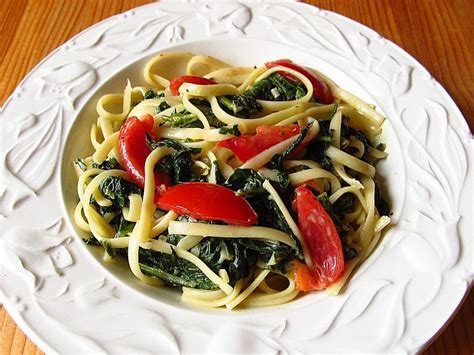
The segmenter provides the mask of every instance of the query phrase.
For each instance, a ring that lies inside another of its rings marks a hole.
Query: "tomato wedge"
[[[227,148],[233,151],[236,156],[243,162],[245,162],[265,150],[287,139],[300,133],[301,129],[299,125],[293,124],[295,125],[283,126],[270,126],[264,125],[257,127],[255,135],[243,135],[231,138],[218,142],[216,146]],[[302,146],[297,148],[303,149],[303,146]]]
[[[293,202],[293,209],[297,210],[298,218],[298,224],[312,260],[313,264],[311,267],[296,261],[293,265],[293,272],[298,288],[303,291],[316,290],[321,290],[327,287],[344,273],[344,260],[342,244],[333,221],[322,205],[308,188],[306,185],[301,185],[296,190],[296,196]]]
[[[202,182],[191,182],[173,186],[158,197],[155,201],[156,206],[161,209],[167,211],[172,210],[181,215],[187,215],[194,218],[202,220],[220,220],[232,225],[250,226],[256,224],[258,217],[250,205],[243,197],[236,195],[234,191],[220,185]]]
[[[278,66],[283,66],[294,70],[300,73],[305,76],[309,79],[313,86],[313,95],[316,101],[325,104],[329,104],[334,102],[333,96],[327,84],[316,76],[316,75],[304,68],[294,63],[288,59],[282,59],[271,62],[265,63],[266,67],[270,68]],[[295,81],[299,81],[296,77],[286,72],[280,72],[280,74],[285,76]]]
[[[217,83],[209,79],[197,76],[181,76],[175,78],[170,81],[169,87],[172,95],[176,96],[179,95],[179,89],[183,83],[190,83],[200,85],[208,85],[217,84]]]
[[[145,163],[147,156],[152,152],[146,143],[146,135],[148,134],[153,138],[152,130],[154,121],[152,115],[146,115],[141,120],[135,117],[130,117],[121,127],[119,135],[119,145],[121,160],[125,169],[130,175],[132,179],[139,187],[144,188],[145,178]],[[172,184],[169,175],[159,172],[155,172],[155,184],[157,193],[162,191]]]

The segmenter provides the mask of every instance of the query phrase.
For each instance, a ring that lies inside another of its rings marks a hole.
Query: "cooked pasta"
[[[384,118],[373,107],[338,86],[323,74],[285,60],[271,62],[259,67],[234,67],[216,58],[179,52],[161,54],[149,60],[144,69],[145,86],[133,86],[128,82],[123,93],[103,95],[97,102],[97,122],[91,126],[90,139],[95,153],[75,162],[78,174],[78,203],[73,215],[77,226],[90,236],[84,242],[103,246],[105,258],[126,257],[133,274],[144,282],[155,285],[181,287],[183,302],[202,307],[259,307],[287,303],[305,291],[326,289],[330,294],[338,294],[358,265],[368,257],[377,244],[384,228],[390,223],[388,205],[381,197],[376,178],[375,162],[386,157],[383,144],[377,144]]]

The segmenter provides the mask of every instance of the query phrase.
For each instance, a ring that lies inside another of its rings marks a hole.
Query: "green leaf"
[[[263,226],[280,230],[293,235],[291,229],[287,223],[276,203],[271,199],[268,193],[262,186],[264,180],[257,172],[251,169],[236,169],[234,173],[228,178],[224,185],[235,191],[240,195],[245,197],[258,216],[258,224]],[[291,200],[292,192],[288,189],[292,189],[291,183],[289,186],[283,186],[275,182],[271,181],[272,186],[276,189],[282,199],[286,203],[291,204]]]
[[[390,209],[391,209],[390,205],[382,196],[380,185],[377,180],[376,182],[375,180],[375,205],[378,211],[381,216],[390,216],[391,214]]]
[[[261,105],[257,102],[255,97],[248,95],[242,94],[244,95],[234,95],[218,96],[217,99],[220,105],[224,110],[233,115],[239,117],[248,118],[254,113],[261,111]]]
[[[278,73],[274,73],[266,78],[259,80],[242,95],[252,97],[256,99],[271,101],[289,101],[298,99],[304,96],[307,92],[306,88],[302,83],[289,79]],[[276,88],[278,91],[280,96],[275,97],[271,91]]]
[[[114,206],[120,208],[120,209],[128,205],[128,196],[133,193],[142,194],[142,190],[136,185],[130,182],[119,177],[112,176],[105,179],[101,182],[99,186],[99,190],[104,197],[109,200],[113,202]]]
[[[73,162],[83,171],[86,171],[87,170],[87,166],[86,165],[84,159],[78,159]]]
[[[209,290],[213,290],[218,288],[199,268],[187,260],[180,258],[175,254],[166,254],[155,251],[140,248],[139,253],[139,261],[141,270],[145,275],[157,277],[163,280],[169,284],[176,287],[182,287],[180,286]]]
[[[338,106],[339,105],[335,104],[333,110],[329,114],[327,118],[319,120],[318,121],[320,129],[318,135],[308,144],[304,158],[304,159],[308,159],[313,160],[321,164],[324,169],[329,171],[333,171],[332,161],[325,154],[326,149],[329,147],[332,141],[334,132],[329,128],[331,120],[334,116],[337,111]],[[343,128],[341,131],[345,130]]]
[[[116,257],[117,254],[116,253],[115,249],[111,246],[109,242],[105,240],[104,239],[101,243],[104,249],[106,254],[112,259]]]
[[[161,98],[165,95],[162,93],[157,93],[152,89],[148,89],[145,93],[143,99],[145,100],[157,98]]]
[[[266,190],[262,186],[264,180],[262,178],[255,170],[249,169],[236,169],[232,175],[228,178],[224,184],[224,186],[228,187],[242,195],[250,195],[252,194],[247,192],[252,192],[255,194],[263,194]]]
[[[171,107],[164,99],[155,109],[155,113],[157,114]]]
[[[176,140],[170,139],[163,139],[158,141],[154,141],[151,137],[151,136],[147,134],[146,138],[146,142],[148,146],[151,150],[154,150],[159,147],[168,147],[173,149],[178,152],[183,151],[189,151],[193,154],[197,154],[202,150],[199,148],[188,148]]]
[[[156,142],[152,140],[150,136],[147,135],[147,144],[152,151],[159,147],[168,147],[175,150],[174,152],[162,158],[159,163],[155,165],[155,170],[168,174],[172,178],[173,185],[185,182],[196,181],[201,181],[203,178],[194,173],[193,169],[194,163],[192,156],[200,152],[200,148],[188,148],[177,141],[170,139],[164,139]]]
[[[283,153],[279,154],[275,154],[272,158],[270,164],[269,162],[269,166],[273,169],[279,170],[280,172],[284,172],[283,165],[283,160],[293,152],[304,140],[309,130],[312,125],[312,123],[310,123],[301,130],[297,138]]]
[[[274,101],[275,99],[271,91],[274,87],[273,84],[269,78],[268,77],[258,81],[251,87],[244,92],[244,95],[258,99]]]
[[[237,124],[233,125],[235,126],[229,127],[221,127],[218,132],[220,133],[218,134],[231,134],[235,136],[240,136],[241,134]]]
[[[108,158],[99,164],[94,162],[92,163],[92,167],[104,170],[121,169],[121,167],[118,161],[114,158]]]
[[[101,245],[100,243],[95,237],[91,236],[88,238],[82,238],[83,242],[87,245],[92,245],[96,246]]]
[[[118,226],[118,230],[114,237],[117,238],[124,237],[128,234],[132,232],[135,225],[135,222],[131,222],[124,219],[123,216],[124,215],[121,215],[120,220],[120,222]]]
[[[269,78],[270,80],[280,93],[280,95],[274,100],[283,101],[287,101],[296,100],[300,98],[305,96],[307,92],[306,87],[302,84],[293,80],[289,79],[278,73],[273,73]]]
[[[187,111],[183,111],[178,113],[175,113],[169,116],[163,116],[163,121],[169,124],[173,128],[202,128],[203,126],[197,115],[194,114]]]
[[[219,168],[218,163],[217,161],[213,161],[212,163],[215,167],[216,183],[220,185],[224,184],[225,180]]]

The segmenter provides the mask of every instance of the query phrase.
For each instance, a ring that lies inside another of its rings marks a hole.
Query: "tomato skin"
[[[327,84],[311,72],[287,59],[282,59],[271,62],[265,63],[267,69],[278,66],[283,66],[294,70],[300,73],[308,78],[311,82],[313,86],[313,95],[316,100],[321,103],[326,104],[330,104],[334,102],[333,96]],[[285,76],[292,80],[299,81],[296,77],[286,72],[280,72],[280,74]]]
[[[170,81],[169,87],[172,95],[177,96],[179,95],[179,90],[180,86],[184,83],[190,83],[200,85],[209,85],[216,84],[216,82],[212,81],[212,80],[197,76],[181,76],[175,78]]]
[[[236,195],[234,191],[220,185],[203,182],[190,182],[173,186],[158,197],[155,201],[156,206],[161,209],[167,211],[172,210],[181,215],[187,215],[194,218],[202,220],[220,220],[232,225],[250,226],[256,224],[258,217],[250,205],[243,197]]]
[[[314,180],[308,180],[303,183],[304,184],[309,186],[314,189],[320,193],[321,193],[324,191],[323,187],[323,183],[318,183],[317,180],[313,179]]]
[[[155,138],[152,132],[154,118],[150,115],[146,115],[141,120],[135,117],[130,117],[122,126],[119,135],[119,147],[122,164],[133,180],[140,188],[144,189],[145,177],[145,163],[147,156],[152,152],[146,143],[146,134],[150,135],[153,140]],[[155,172],[155,185],[158,192],[163,190],[172,184],[169,175],[159,172]]]
[[[338,279],[344,273],[344,258],[342,246],[335,224],[322,205],[312,193],[306,185],[301,185],[295,190],[296,196],[293,202],[293,208],[298,212],[298,224],[314,265],[310,266],[296,262],[293,266],[293,272],[298,288],[303,291],[316,290],[322,290]]]
[[[233,151],[238,158],[243,162],[245,162],[265,150],[287,139],[300,133],[301,129],[299,125],[293,124],[295,125],[283,126],[270,126],[264,125],[257,127],[255,135],[244,135],[227,139],[217,143],[217,146],[227,148]],[[303,150],[303,147],[297,147]]]
[[[325,288],[324,284],[321,281],[319,277],[315,277],[310,267],[303,263],[295,260],[292,264],[294,279],[296,283],[297,287],[300,291],[306,292],[314,290],[321,290]]]

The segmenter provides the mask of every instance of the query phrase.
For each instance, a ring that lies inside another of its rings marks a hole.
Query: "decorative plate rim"
[[[14,122],[20,123],[20,128],[13,128],[6,123],[4,117],[0,121],[0,126],[5,133],[11,131],[13,136],[19,139],[17,146],[9,141],[5,145],[6,149],[1,154],[2,172],[7,172],[0,180],[0,195],[2,199],[0,203],[0,224],[8,228],[0,238],[0,256],[4,257],[0,263],[0,270],[6,278],[19,277],[22,281],[14,281],[18,283],[26,280],[26,284],[33,282],[33,292],[46,291],[47,296],[52,296],[47,292],[53,292],[48,287],[52,279],[61,279],[61,275],[69,274],[68,268],[74,270],[76,258],[80,256],[75,254],[74,244],[69,236],[71,232],[62,229],[62,217],[51,225],[40,227],[41,223],[37,220],[33,221],[34,228],[28,228],[20,226],[18,212],[15,216],[15,211],[27,210],[30,203],[35,208],[35,201],[31,202],[31,194],[38,196],[49,188],[58,187],[59,169],[54,166],[50,176],[37,176],[33,178],[24,172],[24,165],[18,167],[11,164],[12,156],[21,160],[22,156],[21,147],[16,147],[24,143],[24,137],[41,125],[43,121],[47,122],[48,116],[59,117],[61,123],[58,129],[54,123],[52,130],[60,134],[60,143],[56,153],[58,157],[62,157],[63,151],[62,145],[65,141],[69,129],[65,129],[63,126],[71,127],[73,119],[62,123],[64,111],[69,110],[71,115],[75,118],[84,105],[90,95],[87,90],[93,91],[104,82],[104,77],[110,76],[110,69],[108,74],[99,72],[110,62],[100,63],[105,58],[100,58],[95,62],[80,62],[85,64],[74,67],[66,60],[62,65],[58,57],[68,58],[68,52],[79,54],[81,50],[79,41],[85,41],[87,36],[91,37],[96,33],[101,31],[106,25],[110,25],[101,35],[98,41],[99,45],[114,33],[109,31],[114,25],[118,27],[126,25],[129,18],[148,17],[144,10],[149,8],[157,11],[162,16],[167,16],[171,12],[170,19],[186,16],[186,11],[177,10],[176,4],[166,3],[147,4],[108,18],[84,30],[53,51],[43,59],[28,73],[2,107],[0,114],[6,116],[10,110],[15,112],[23,99],[30,99],[35,96],[32,91],[39,89],[42,94],[44,87],[49,85],[56,98],[49,107],[43,107],[49,105],[48,99],[43,99],[39,94],[39,102],[32,105],[30,112],[23,112],[24,116]],[[381,60],[376,56],[381,53],[386,55],[378,67],[373,67],[373,63],[361,63],[361,74],[374,74],[373,81],[377,75],[381,80],[374,85],[377,89],[386,88],[385,84],[388,84],[388,90],[392,95],[395,90],[399,96],[390,95],[392,100],[387,105],[393,104],[395,111],[400,114],[400,122],[396,123],[404,126],[404,111],[413,109],[411,102],[402,109],[397,111],[398,99],[409,96],[414,87],[425,88],[425,84],[430,83],[432,89],[437,95],[428,98],[432,105],[419,111],[426,114],[428,122],[415,129],[421,130],[425,129],[427,138],[425,145],[417,143],[416,140],[408,140],[409,144],[413,143],[415,151],[421,147],[429,154],[425,158],[437,165],[438,161],[430,158],[431,149],[436,153],[436,149],[429,145],[429,141],[431,125],[441,125],[441,123],[433,123],[429,120],[443,118],[443,128],[447,128],[446,138],[451,145],[450,150],[463,155],[458,162],[450,162],[452,168],[455,163],[464,168],[464,180],[454,187],[444,181],[444,174],[438,175],[436,169],[422,161],[415,161],[414,165],[421,168],[420,175],[432,174],[439,181],[434,181],[432,185],[424,186],[418,181],[414,182],[423,190],[418,198],[427,203],[434,199],[437,204],[441,195],[435,187],[437,183],[451,191],[459,192],[459,199],[453,201],[459,209],[461,205],[466,206],[466,202],[462,198],[462,192],[466,189],[472,191],[472,180],[468,180],[472,173],[472,150],[473,140],[466,122],[457,106],[444,88],[434,80],[425,68],[414,58],[404,50],[391,41],[383,38],[373,30],[362,24],[338,14],[317,8],[308,4],[294,3],[253,3],[249,2],[223,3],[198,3],[188,4],[198,12],[203,18],[191,20],[187,19],[171,27],[166,28],[162,31],[172,30],[167,43],[158,36],[145,50],[149,53],[157,51],[164,46],[169,46],[175,40],[179,43],[188,43],[196,39],[187,39],[186,31],[191,28],[202,25],[208,33],[208,37],[202,36],[197,39],[206,39],[214,37],[225,38],[229,35],[253,39],[259,39],[252,30],[256,22],[265,16],[258,12],[263,8],[274,16],[267,21],[273,21],[271,28],[280,36],[278,40],[271,39],[275,42],[281,43],[285,41],[278,26],[296,31],[295,36],[299,35],[302,40],[313,41],[315,45],[321,45],[323,50],[332,51],[331,46],[320,39],[316,39],[319,30],[312,28],[305,19],[309,17],[323,25],[327,25],[327,31],[335,35],[340,42],[342,47],[341,53],[353,51],[354,57],[358,57],[357,49],[353,48],[353,38],[349,39],[346,28],[351,28],[355,31],[349,35],[364,37],[357,40],[362,44],[362,49],[368,49],[375,44],[376,55],[372,53],[371,60],[375,61]],[[446,216],[441,214],[441,219],[444,223],[447,231],[454,232],[459,243],[456,247],[451,239],[446,242],[449,247],[458,248],[457,257],[447,255],[445,260],[436,248],[421,236],[421,238],[408,228],[406,233],[412,233],[416,242],[415,246],[423,245],[432,248],[433,252],[427,256],[431,258],[438,256],[440,263],[446,262],[446,269],[440,269],[441,280],[439,288],[435,294],[433,302],[442,295],[443,281],[444,276],[454,273],[462,284],[456,292],[456,301],[449,300],[450,308],[443,318],[438,316],[434,334],[431,330],[430,335],[418,335],[423,341],[408,338],[404,338],[407,321],[404,319],[400,335],[390,346],[381,350],[394,350],[406,352],[418,351],[427,346],[442,329],[446,326],[448,321],[455,315],[472,286],[473,274],[472,265],[461,267],[462,262],[466,263],[466,257],[463,253],[463,248],[469,250],[470,241],[464,235],[470,230],[461,214],[452,216],[457,221],[445,220]],[[56,352],[55,347],[49,344],[45,337],[41,336],[24,314],[29,313],[29,308],[35,308],[39,303],[32,305],[30,299],[23,304],[24,291],[18,291],[16,287],[0,285],[0,299],[13,318],[31,339],[43,349],[49,352]],[[295,349],[288,347],[293,343],[287,339],[286,343],[278,338],[287,336],[289,319],[286,319],[283,324],[275,329],[255,329],[249,324],[244,325],[239,321],[235,322],[235,327],[229,330],[242,332],[242,339],[251,339],[249,332],[254,331],[258,334],[260,340],[265,339],[264,349],[286,351]],[[173,351],[190,351],[187,343],[176,335],[175,325],[171,325],[167,319],[154,310],[157,315],[156,319],[160,324],[160,329],[164,331],[166,340],[169,344],[167,349]],[[89,301],[88,296],[99,293],[104,289],[117,293],[117,299],[121,299],[123,293],[130,297],[129,292],[120,290],[121,285],[114,282],[109,282],[105,276],[102,283],[98,285],[93,285],[92,289],[84,291],[84,300]],[[344,303],[334,319],[330,320],[328,330],[323,330],[320,335],[314,336],[310,342],[306,339],[308,346],[317,344],[319,340],[332,333],[334,324],[344,326],[344,321],[351,318],[351,314],[344,313]],[[86,78],[85,82],[77,84],[77,78],[72,78],[66,85],[71,85],[67,94],[72,97],[67,98],[63,96],[61,83],[56,74],[66,67],[69,71],[81,73]],[[21,240],[15,239],[21,233],[43,238],[44,250],[28,250],[25,246],[31,239],[25,238]],[[406,290],[410,288],[407,281],[401,292],[401,318],[407,318],[410,302],[406,298]],[[51,270],[42,270],[39,263],[27,264],[27,256],[32,256],[41,260],[50,262],[53,266]],[[288,27],[278,16],[280,10],[291,14],[297,22]],[[58,299],[65,302],[78,302],[67,297],[71,291],[69,283],[62,294],[54,295],[53,299]],[[378,300],[376,296],[384,286],[380,286],[374,293],[366,292],[368,300],[367,308]],[[223,16],[223,27],[218,23],[213,23],[207,16],[213,12]],[[394,69],[398,63],[401,69],[396,73],[395,80],[393,78],[393,71],[383,72],[385,65],[391,65]],[[211,344],[211,350],[222,349],[222,344],[214,338],[210,338]],[[397,245],[405,241],[406,237],[387,245],[387,249],[397,250]],[[82,349],[88,349],[87,346],[93,346],[98,340],[91,337],[91,344],[87,343]],[[8,183],[20,189],[12,191],[7,188]],[[425,227],[439,220],[423,221]],[[109,299],[98,303],[99,307],[111,301]],[[420,70],[421,79],[415,76],[416,70]],[[17,199],[19,191],[27,195]],[[135,311],[141,311],[137,305],[131,305]],[[345,301],[351,301],[350,296],[355,293],[350,292]],[[285,45],[290,46],[291,38],[287,38]],[[132,62],[130,60],[124,59],[121,65]],[[31,190],[29,195],[23,191],[26,187]],[[97,43],[93,44],[88,50],[92,52]],[[54,318],[49,315],[48,322],[53,322]],[[406,58],[396,58],[396,54],[400,54]],[[15,267],[19,267],[18,275],[15,275]],[[189,322],[185,322],[180,326],[187,327]],[[74,325],[68,324],[67,328],[74,329]],[[425,267],[422,265],[416,265],[415,269]],[[407,224],[419,222],[407,220]],[[51,283],[54,290],[58,285]],[[357,321],[359,315],[350,321]],[[204,24],[195,24],[200,20]],[[397,82],[403,82],[402,88]],[[38,145],[39,149],[43,149],[43,145]],[[81,102],[76,107],[76,100]],[[10,197],[13,192],[13,203]],[[191,326],[191,331],[197,331]],[[103,348],[109,351],[115,349]],[[178,34],[174,31],[178,27]],[[399,106],[403,106],[402,99]],[[79,291],[75,290],[75,297]],[[117,69],[111,69],[114,73]],[[12,205],[9,211],[8,205]],[[19,206],[15,210],[13,206]],[[48,253],[54,253],[54,257]],[[360,83],[364,80],[359,78]],[[293,336],[290,331],[289,337]],[[409,255],[411,259],[415,256]],[[58,90],[59,94],[53,91]],[[259,26],[264,26],[262,22]],[[453,228],[452,223],[456,223]],[[84,334],[84,339],[88,339]],[[120,52],[117,58],[121,56]],[[433,263],[434,259],[429,261]],[[10,200],[6,201],[9,196]]]

